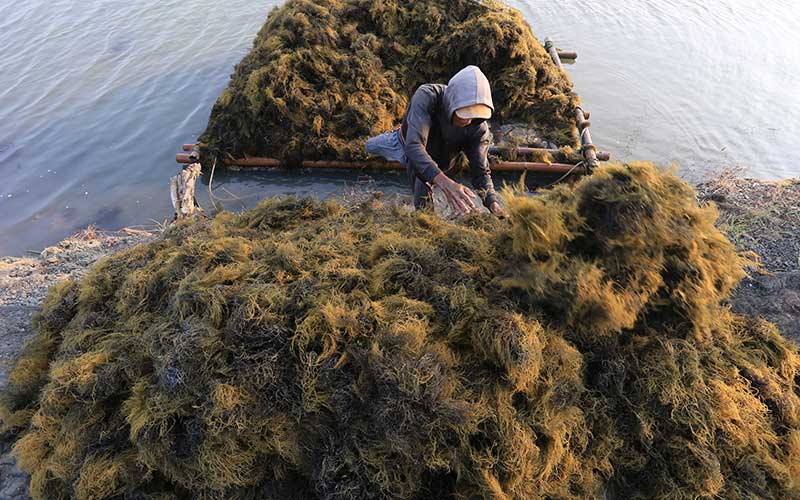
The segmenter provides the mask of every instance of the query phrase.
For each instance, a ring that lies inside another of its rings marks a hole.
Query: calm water
[[[235,64],[245,55],[274,1],[146,0],[0,0],[0,256],[40,249],[91,223],[110,230],[165,219],[172,215],[166,180],[177,170],[173,158],[181,143],[192,142],[204,128],[213,102],[224,87]],[[567,66],[592,117],[594,141],[620,159],[652,159],[665,163],[678,162],[686,179],[695,180],[710,170],[733,165],[746,166],[750,175],[767,179],[800,175],[797,135],[800,122],[800,15],[790,1],[712,0],[607,0],[603,2],[529,0],[508,2],[523,11],[539,37],[553,36],[561,47],[579,51],[578,64]],[[264,196],[289,192],[325,196],[366,180],[387,191],[404,189],[403,179],[397,176],[308,175],[270,172],[220,177],[216,182],[251,206]]]

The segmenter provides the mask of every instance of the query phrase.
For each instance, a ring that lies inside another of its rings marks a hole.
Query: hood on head
[[[451,78],[444,93],[444,103],[449,119],[453,114],[457,109],[478,104],[482,104],[487,106],[494,110],[489,81],[477,66],[471,65],[464,68]]]

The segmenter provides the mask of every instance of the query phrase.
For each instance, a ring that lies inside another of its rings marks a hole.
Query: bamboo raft
[[[578,107],[575,111],[576,124],[580,139],[580,161],[570,161],[561,149],[526,146],[491,146],[489,153],[495,155],[504,153],[524,158],[534,155],[548,155],[559,162],[513,161],[500,160],[490,162],[491,170],[497,172],[529,172],[549,174],[578,175],[590,174],[600,161],[609,161],[610,153],[599,151],[592,141],[590,130],[589,113]],[[399,162],[372,159],[365,161],[316,160],[303,160],[298,163],[302,168],[386,171],[404,171],[405,167]],[[221,163],[228,167],[249,168],[273,168],[294,166],[275,158],[246,156],[242,158],[224,158]],[[185,200],[176,207],[176,217],[181,218],[194,208],[188,200],[193,198],[194,189],[181,188],[180,184],[187,181],[179,175],[172,178],[173,204],[176,198]],[[577,52],[559,50],[552,39],[548,36],[543,45],[557,67],[563,70],[562,59],[577,59]],[[195,144],[185,144],[181,147],[184,152],[176,154],[176,163],[189,165],[194,163],[189,153],[197,149]],[[190,176],[193,180],[197,176]]]
[[[379,160],[357,161],[322,160],[309,160],[300,162],[300,167],[309,168],[315,168],[386,171],[405,170],[404,166],[399,162]],[[569,171],[584,172],[584,168],[575,164],[516,161],[500,161],[491,164],[493,171],[514,172],[526,171],[556,173],[565,173]],[[245,167],[283,167],[288,166],[279,159],[262,157],[246,157],[235,159],[230,158],[222,160],[225,166]],[[519,156],[535,154],[549,154],[556,158],[563,156],[563,152],[558,149],[537,148],[529,147],[502,147],[494,146],[490,148],[490,154],[506,152]],[[176,155],[176,162],[183,164],[192,164],[189,153],[180,153]],[[596,160],[605,161],[610,160],[610,154],[600,151],[596,156]],[[195,150],[195,144],[184,144],[181,149],[188,152]]]

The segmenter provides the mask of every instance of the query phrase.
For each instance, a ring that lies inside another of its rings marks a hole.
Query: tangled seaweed
[[[481,67],[491,81],[498,118],[536,124],[545,138],[563,146],[575,145],[577,139],[572,112],[578,101],[567,74],[555,66],[519,12],[492,0],[410,0],[290,0],[271,12],[255,41],[253,49],[237,66],[229,84],[214,105],[208,127],[199,140],[207,153],[275,157],[290,161],[294,159],[363,159],[366,138],[398,126],[410,97],[420,84],[431,82],[446,83],[453,74],[470,63]]]
[[[733,315],[722,303],[743,275],[744,260],[714,227],[715,208],[697,206],[692,189],[675,176],[644,164],[602,166],[592,177],[534,198],[506,193],[510,222],[479,214],[458,223],[371,202],[355,209],[310,200],[276,199],[242,214],[223,213],[208,223],[178,223],[161,239],[106,258],[79,282],[68,281],[53,288],[36,321],[37,334],[17,363],[0,404],[3,431],[17,434],[14,450],[22,467],[31,473],[33,498],[122,498],[411,499],[444,498],[526,499],[539,498],[797,498],[800,488],[800,352],[767,322]]]

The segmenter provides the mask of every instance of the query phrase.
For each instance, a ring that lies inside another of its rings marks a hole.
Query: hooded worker
[[[480,195],[484,204],[492,213],[503,214],[498,197],[494,189],[487,157],[491,136],[487,122],[494,110],[489,82],[477,66],[467,66],[452,77],[448,84],[423,84],[414,93],[400,128],[370,139],[366,142],[366,151],[404,164],[409,175],[414,195],[414,205],[418,210],[431,204],[432,185],[437,185],[443,192],[453,210],[459,214],[467,213],[475,208],[473,200],[476,196],[466,186],[454,181],[444,173],[448,171],[453,158],[460,152],[464,152],[468,159],[473,186]]]

